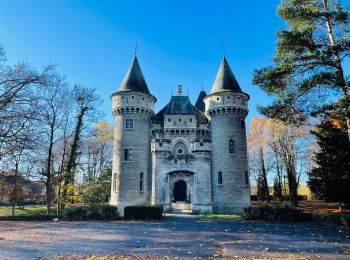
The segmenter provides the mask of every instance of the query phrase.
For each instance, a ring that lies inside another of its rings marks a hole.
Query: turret
[[[205,107],[205,111],[210,119],[211,131],[211,173],[213,213],[241,213],[244,207],[250,206],[250,194],[248,170],[247,149],[245,123],[245,119],[248,113],[248,105],[249,95],[243,92],[240,87],[225,57],[224,57],[209,95],[204,98]]]
[[[150,128],[150,119],[154,112],[154,105],[157,99],[150,93],[139,64],[136,55],[128,71],[117,92],[111,95],[113,116],[115,120],[113,156],[112,174],[111,197],[111,204],[117,206],[121,214],[123,214],[125,206],[132,205],[149,205],[151,192],[151,151]]]

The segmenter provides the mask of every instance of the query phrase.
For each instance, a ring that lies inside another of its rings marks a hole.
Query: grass
[[[199,216],[201,217],[201,218],[209,220],[228,220],[239,219],[242,217],[238,215],[232,215],[216,214],[203,214]]]
[[[15,207],[15,215],[18,216],[27,216],[38,215],[42,215],[46,214],[47,206],[45,205],[27,205],[29,206],[25,206]],[[0,206],[0,216],[11,216],[12,214],[12,207],[8,206]],[[56,211],[56,209],[55,207],[51,207],[51,208],[53,215]]]

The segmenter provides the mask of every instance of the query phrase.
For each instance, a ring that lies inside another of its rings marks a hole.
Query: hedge
[[[329,214],[320,213],[302,212],[299,208],[292,207],[287,204],[283,204],[272,206],[268,204],[265,204],[259,207],[252,207],[244,208],[244,212],[243,216],[245,219],[252,220],[283,221],[312,221],[348,227],[350,227],[350,214],[346,214],[328,213]]]
[[[146,220],[150,219],[159,220],[162,218],[163,212],[163,208],[160,206],[152,206],[136,205],[134,206],[126,206],[124,209],[124,218],[128,220],[134,219],[135,220]]]
[[[109,221],[112,220],[116,220],[119,218],[118,209],[116,206],[106,205],[101,205],[103,206],[95,207],[79,206],[75,207],[67,208],[63,211],[62,218],[64,220],[73,220],[77,221],[84,220],[105,220]]]
[[[57,219],[60,217],[57,215],[20,215],[16,216],[0,216],[0,221],[53,221],[53,219]]]

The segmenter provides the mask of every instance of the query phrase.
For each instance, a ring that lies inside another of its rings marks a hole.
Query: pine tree
[[[337,107],[337,111],[345,116],[347,123],[344,127],[348,132],[348,138],[350,142],[350,103],[349,88],[350,84],[345,74],[343,67],[344,62],[350,55],[349,11],[336,0],[282,0],[277,12],[280,18],[285,21],[287,28],[277,32],[278,40],[273,65],[256,71],[253,82],[269,94],[276,97],[275,101],[268,107],[260,108],[261,112],[269,117],[281,119],[290,122],[297,123],[310,116],[319,114]],[[337,98],[336,105],[332,103],[335,97]]]
[[[331,202],[340,202],[350,203],[350,194],[349,190],[350,184],[350,145],[347,138],[347,133],[340,127],[346,123],[346,122],[338,117],[330,116],[329,114],[323,118],[323,119],[316,130],[312,132],[316,137],[320,149],[316,154],[315,161],[317,165],[309,174],[309,179],[308,183],[312,191],[316,197]]]

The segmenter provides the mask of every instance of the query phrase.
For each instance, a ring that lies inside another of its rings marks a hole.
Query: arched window
[[[229,145],[229,154],[234,154],[235,152],[235,144],[233,140],[231,139],[230,138]]]

